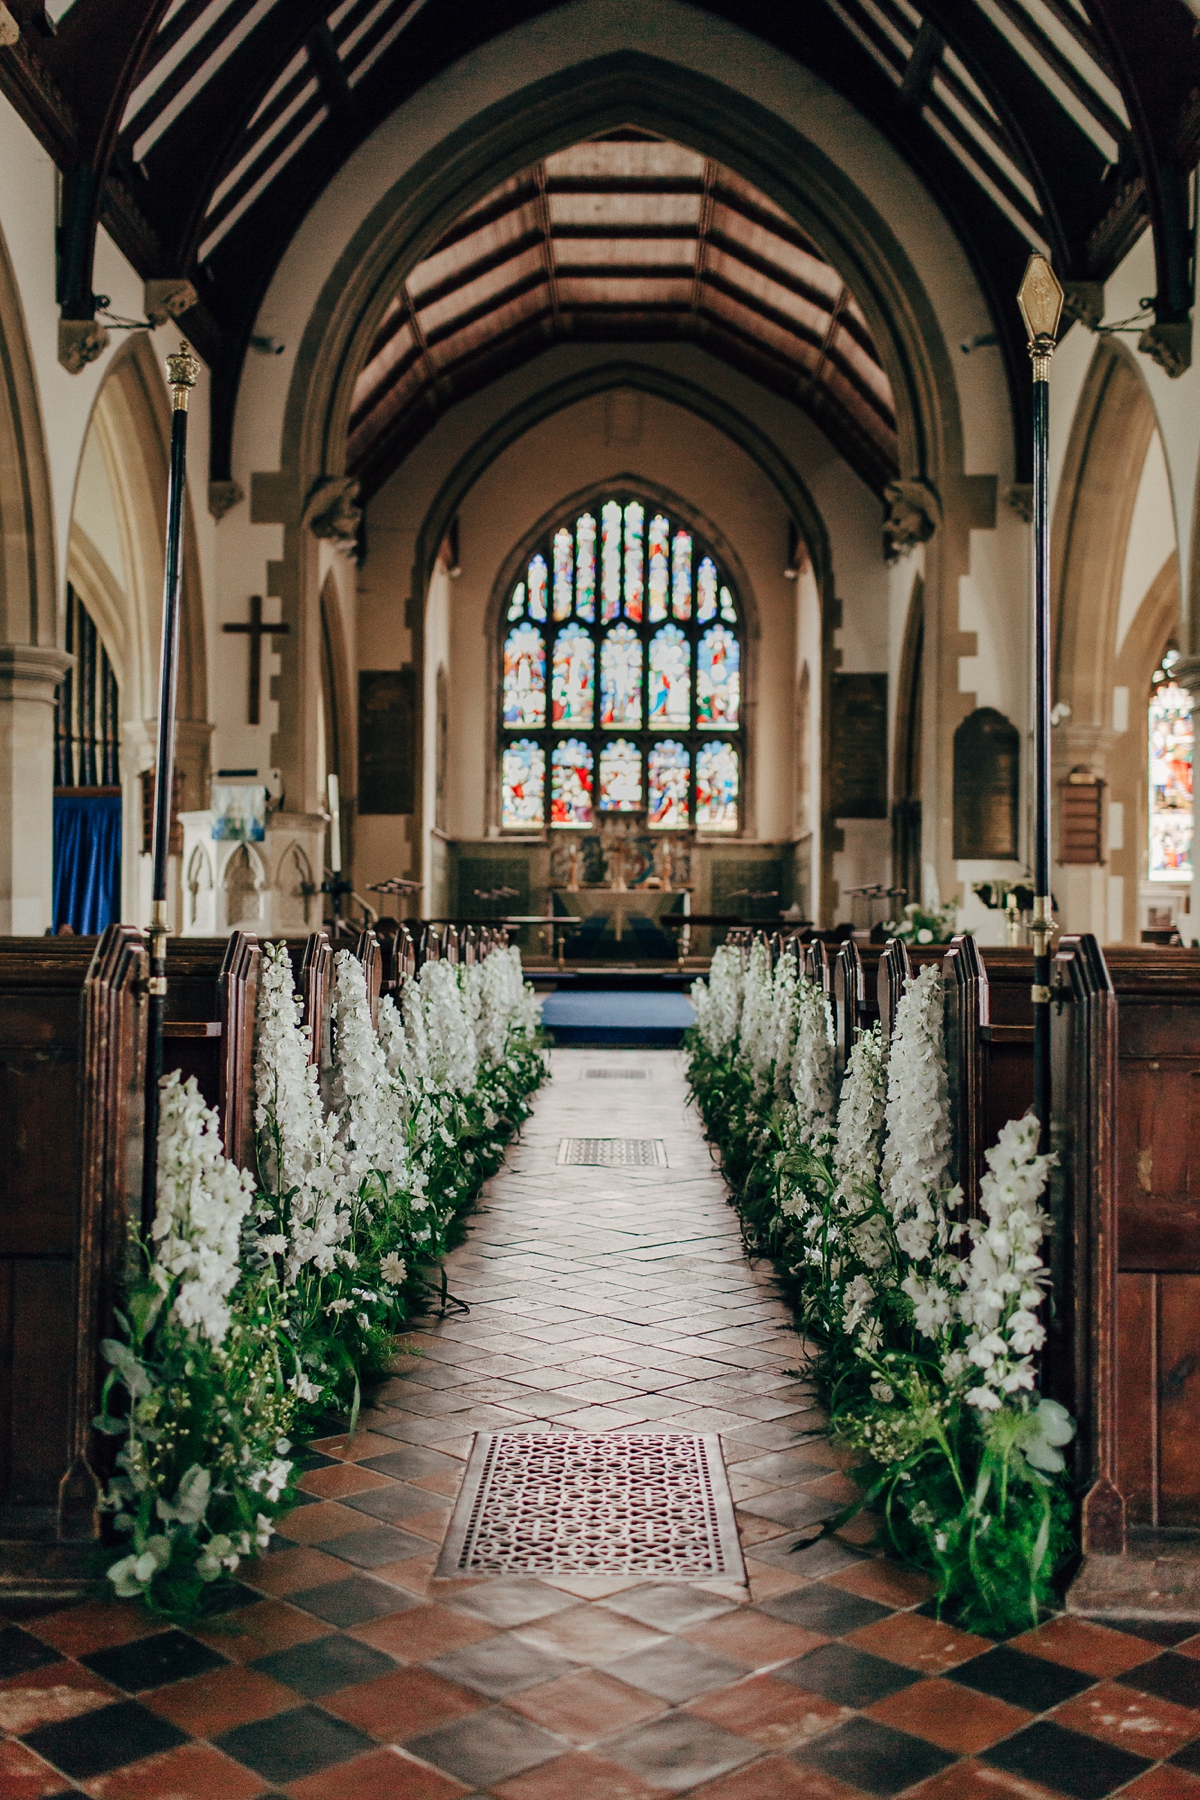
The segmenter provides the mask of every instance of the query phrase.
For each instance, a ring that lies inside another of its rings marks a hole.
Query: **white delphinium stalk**
[[[402,1110],[394,1084],[389,1078],[385,1055],[372,1021],[362,965],[349,951],[340,951],[335,958],[333,1013],[335,1028],[335,1105],[338,1139],[356,1184],[372,1171],[384,1176],[396,1187],[406,1185],[410,1168]]]
[[[151,1233],[154,1241],[153,1277],[164,1290],[178,1280],[172,1312],[184,1329],[204,1335],[216,1346],[223,1342],[230,1326],[229,1297],[238,1279],[241,1226],[253,1200],[254,1181],[224,1156],[216,1113],[205,1106],[193,1076],[182,1084],[177,1070],[161,1082],[157,1169],[157,1210]]]
[[[774,1085],[777,1098],[787,1100],[797,1018],[800,971],[795,956],[787,953],[781,956],[776,966],[773,985],[771,1040],[769,1061],[774,1065]]]
[[[828,1000],[821,988],[801,973],[796,984],[795,1003],[796,1011],[794,1044],[790,1070],[791,1093],[795,1108],[795,1128],[800,1141],[817,1150],[826,1149],[831,1129],[834,1105],[833,1025]]]
[[[961,1203],[961,1191],[947,1182],[951,1143],[940,967],[930,964],[909,983],[897,1007],[889,1051],[883,1179],[885,1200],[891,1215],[896,1243],[907,1268],[899,1284],[912,1303],[917,1330],[936,1340],[952,1321],[954,1308],[954,1259],[947,1254],[953,1210]]]
[[[533,986],[525,981],[519,953],[515,946],[506,946],[492,951],[481,965],[481,1021],[477,1031],[479,1054],[495,1065],[503,1060],[509,1037],[535,1038],[541,1024],[540,1002]]]
[[[422,1074],[401,1014],[391,996],[386,994],[380,999],[378,1013],[378,1033],[389,1076],[395,1085],[406,1117],[410,1117],[421,1095]]]
[[[698,1023],[710,1053],[717,1058],[726,1056],[738,1037],[740,1025],[745,966],[744,953],[737,947],[722,944],[713,952],[707,984],[699,980],[692,988],[693,1002],[696,1006]]]
[[[769,950],[764,938],[757,936],[751,948],[745,973],[740,1039],[740,1056],[752,1079],[756,1092],[762,1093],[768,1079],[773,1042],[773,984]]]
[[[260,968],[255,1062],[256,1122],[261,1177],[287,1210],[270,1221],[284,1226],[284,1282],[293,1284],[301,1267],[311,1261],[320,1272],[328,1272],[350,1225],[342,1187],[344,1160],[322,1106],[317,1068],[310,1060],[310,1037],[301,1023],[301,1009],[285,944],[265,944]]]
[[[419,983],[414,976],[405,979],[400,990],[400,1009],[409,1046],[409,1065],[416,1079],[425,1084],[430,1078],[430,1051],[423,999]]]
[[[459,984],[457,967],[446,961],[440,960],[423,964],[418,980],[424,1010],[430,1062],[430,1075],[438,1087],[460,1094],[468,1094],[475,1084],[478,1062],[477,1045]]]
[[[999,1410],[1004,1397],[1035,1387],[1034,1353],[1044,1344],[1045,1329],[1036,1315],[1050,1277],[1039,1252],[1050,1222],[1040,1203],[1053,1158],[1038,1153],[1039,1122],[1031,1113],[1003,1125],[997,1144],[986,1152],[987,1171],[980,1184],[980,1204],[984,1217],[968,1223],[973,1248],[956,1270],[963,1289],[956,1308],[968,1329],[964,1352],[950,1373],[978,1371],[978,1384],[965,1395],[968,1402],[982,1410]]]
[[[877,1194],[884,1123],[885,1083],[881,1039],[878,1024],[861,1034],[850,1054],[840,1096],[831,1162],[836,1184],[831,1209],[831,1235],[836,1237],[836,1267],[830,1271],[835,1277],[848,1259],[874,1271],[887,1262],[890,1252],[885,1222],[871,1203]]]

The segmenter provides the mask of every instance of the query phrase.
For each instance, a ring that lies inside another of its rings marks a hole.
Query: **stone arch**
[[[225,866],[222,879],[226,931],[241,926],[254,926],[260,921],[262,912],[262,893],[267,884],[266,870],[257,851],[247,843],[241,843],[234,849]]]
[[[1071,732],[1108,727],[1122,576],[1140,478],[1157,423],[1153,401],[1133,355],[1107,337],[1096,348],[1074,416],[1055,507],[1052,532],[1053,656],[1054,699],[1071,707]]]
[[[69,661],[60,649],[53,509],[37,384],[18,285],[4,238],[0,232],[0,718],[0,820],[0,933],[38,934],[50,923],[52,866],[53,706],[57,684]]]
[[[188,931],[195,936],[215,931],[213,911],[214,882],[211,858],[203,846],[197,845],[193,850],[186,873],[186,901]]]

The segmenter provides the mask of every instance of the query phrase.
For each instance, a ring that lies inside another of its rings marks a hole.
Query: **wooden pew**
[[[167,1002],[164,1026],[164,1070],[179,1069],[184,1078],[193,1074],[204,1100],[218,1110],[222,1140],[227,1154],[243,1168],[255,1167],[253,1111],[253,1055],[260,947],[254,935],[236,930],[226,938],[169,940],[167,964]]]

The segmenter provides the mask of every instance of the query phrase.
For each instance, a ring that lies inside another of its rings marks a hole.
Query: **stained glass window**
[[[555,729],[589,729],[593,723],[594,701],[594,646],[592,636],[581,624],[569,624],[557,633],[554,644],[552,666],[552,716]]]
[[[546,595],[547,581],[547,565],[545,557],[539,553],[532,558],[528,570],[528,609],[531,617],[540,622],[545,620],[547,616]]]
[[[681,530],[675,534],[672,551],[672,607],[675,619],[686,621],[691,617],[691,590],[692,540],[689,534]]]
[[[1164,657],[1160,679],[1151,697],[1148,718],[1149,780],[1149,878],[1165,881],[1189,881],[1192,876],[1193,783],[1193,749],[1194,735],[1191,694],[1170,677],[1179,653],[1172,650]]]
[[[502,756],[502,822],[505,829],[541,829],[544,822],[545,800],[545,750],[530,738],[521,738],[505,744]]]
[[[704,632],[698,644],[696,684],[697,724],[736,727],[739,722],[740,698],[740,648],[736,636],[723,625],[714,625]]]
[[[611,629],[604,638],[601,649],[601,726],[605,728],[640,728],[642,724],[642,642],[636,631],[623,621]]]
[[[528,622],[515,626],[509,633],[504,644],[503,697],[503,716],[506,727],[534,727],[545,725],[545,649],[542,634]]]
[[[686,727],[690,725],[691,649],[687,636],[680,627],[670,623],[657,631],[651,640],[649,658],[649,722],[652,727]]]
[[[556,745],[552,755],[551,827],[586,827],[591,825],[593,816],[592,794],[593,774],[593,753],[589,746],[578,738],[570,738]]]
[[[555,534],[553,545],[553,615],[556,622],[570,618],[573,604],[573,558],[572,537],[570,531],[564,527]]]
[[[717,570],[711,558],[705,557],[700,563],[697,578],[697,617],[701,623],[707,623],[715,618],[717,610]]]
[[[638,814],[656,829],[735,834],[740,828],[740,783],[743,766],[741,696],[744,648],[739,600],[715,554],[681,521],[634,492],[609,490],[587,510],[555,521],[529,553],[510,592],[503,628],[499,750],[500,825],[506,831],[592,828],[601,812]]]
[[[643,803],[641,752],[636,744],[623,737],[603,744],[600,755],[600,773],[599,804],[601,810],[624,811],[639,810]]]
[[[602,508],[602,596],[601,619],[605,624],[620,617],[621,597],[621,506],[617,501],[610,501]]]
[[[669,564],[668,560],[669,522],[660,513],[651,520],[648,537],[648,615],[651,623],[663,622],[668,615]]]
[[[644,509],[638,501],[630,501],[624,509],[625,577],[625,617],[639,624],[643,616],[643,541]]]
[[[688,826],[689,818],[690,758],[686,748],[682,743],[667,739],[655,744],[648,753],[648,782],[649,794],[648,823],[652,828],[677,829]]]
[[[576,531],[577,548],[575,581],[576,595],[576,614],[582,621],[593,622],[595,615],[595,556],[596,528],[594,516],[585,513],[577,520]]]
[[[738,751],[728,740],[705,743],[698,749],[696,763],[696,826],[701,829],[736,832],[738,827],[739,765]]]

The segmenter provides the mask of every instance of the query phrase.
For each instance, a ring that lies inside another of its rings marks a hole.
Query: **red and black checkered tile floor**
[[[230,1612],[189,1631],[166,1627],[129,1603],[95,1602],[13,1620],[0,1634],[0,1800],[85,1792],[96,1800],[456,1800],[648,1800],[671,1793],[715,1800],[847,1800],[900,1794],[926,1800],[1098,1800],[1117,1792],[1148,1800],[1200,1800],[1200,1624],[1056,1619],[997,1644],[934,1619],[919,1578],[870,1553],[864,1525],[796,1552],[797,1532],[837,1510],[847,1489],[839,1454],[828,1446],[768,1271],[742,1262],[735,1223],[683,1098],[676,1058],[664,1053],[620,1057],[652,1071],[633,1100],[603,1092],[607,1128],[667,1140],[669,1171],[571,1170],[569,1192],[553,1162],[558,1140],[596,1117],[583,1075],[604,1053],[556,1052],[556,1078],[450,1272],[472,1313],[414,1334],[422,1354],[381,1389],[355,1436],[320,1439],[305,1458],[305,1496],[264,1559],[246,1566]],[[475,1430],[626,1430],[652,1420],[655,1428],[720,1432],[743,1538],[749,1584],[562,1577],[437,1581],[435,1560]]]

